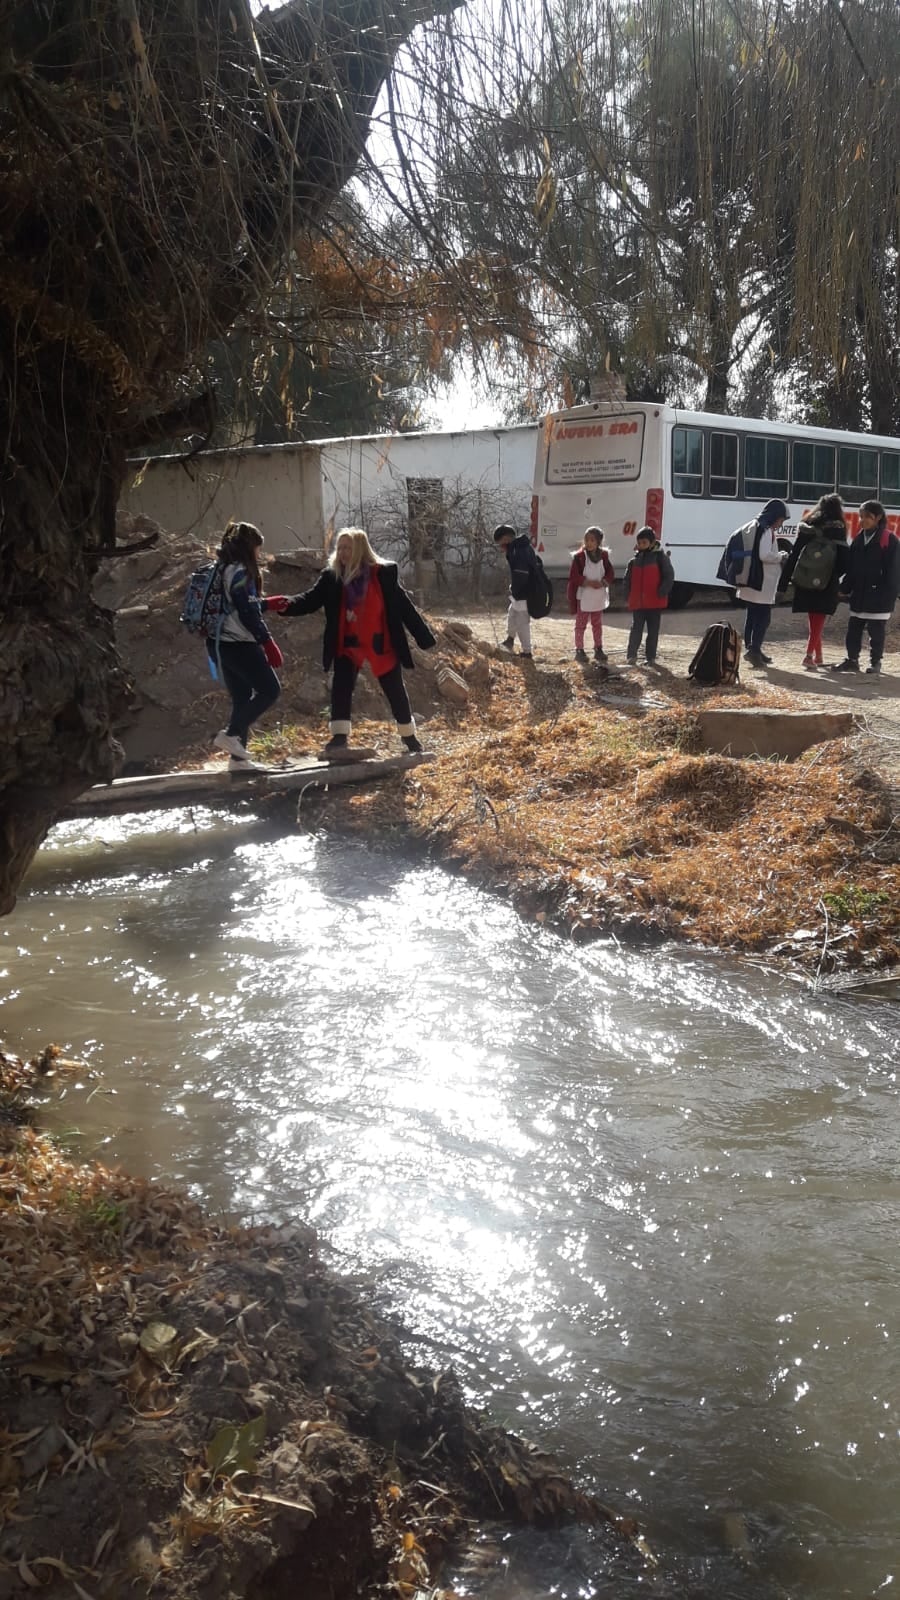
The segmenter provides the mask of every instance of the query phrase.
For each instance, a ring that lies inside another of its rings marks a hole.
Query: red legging
[[[808,632],[807,655],[815,658],[820,664],[822,660],[822,641],[824,629],[827,618],[827,614],[811,612],[808,616]]]

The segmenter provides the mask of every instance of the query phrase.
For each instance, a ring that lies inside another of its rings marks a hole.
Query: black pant
[[[638,609],[634,611],[627,647],[627,655],[629,659],[636,659],[644,627],[647,626],[645,653],[647,662],[654,662],[657,653],[661,616],[661,609]]]
[[[278,677],[266,660],[260,645],[254,642],[220,642],[217,656],[214,646],[210,651],[213,660],[220,665],[225,686],[232,699],[232,710],[227,729],[227,734],[238,737],[245,745],[252,724],[278,700],[281,689]]]
[[[744,636],[744,643],[747,650],[752,653],[761,653],[763,644],[771,621],[772,609],[771,605],[747,602]]]
[[[341,655],[335,658],[331,697],[331,723],[350,722],[353,693],[359,669],[349,657]],[[402,729],[408,728],[412,731],[412,711],[399,663],[386,673],[376,678],[387,699],[395,719]]]
[[[879,665],[884,653],[887,623],[886,619],[866,619],[851,615],[848,622],[845,646],[848,659],[855,661],[859,659],[863,642],[864,630],[868,629],[870,644],[871,665]]]

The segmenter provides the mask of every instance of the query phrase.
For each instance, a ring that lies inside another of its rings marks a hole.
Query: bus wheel
[[[694,585],[676,580],[669,595],[669,608],[676,611],[683,609],[688,605],[694,594]]]

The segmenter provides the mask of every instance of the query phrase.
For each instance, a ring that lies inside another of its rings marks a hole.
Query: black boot
[[[402,742],[408,752],[412,754],[418,753],[422,753],[424,748],[415,734],[402,736]]]

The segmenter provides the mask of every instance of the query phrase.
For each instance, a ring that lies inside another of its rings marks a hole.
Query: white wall
[[[233,515],[258,524],[271,551],[298,546],[321,548],[328,532],[371,515],[373,506],[406,508],[406,478],[442,478],[448,499],[458,487],[484,490],[486,513],[494,520],[509,520],[528,530],[537,428],[530,426],[465,432],[375,436],[202,453],[185,463],[174,457],[152,458],[123,495],[124,510],[144,513],[171,531],[191,532],[211,539]]]

